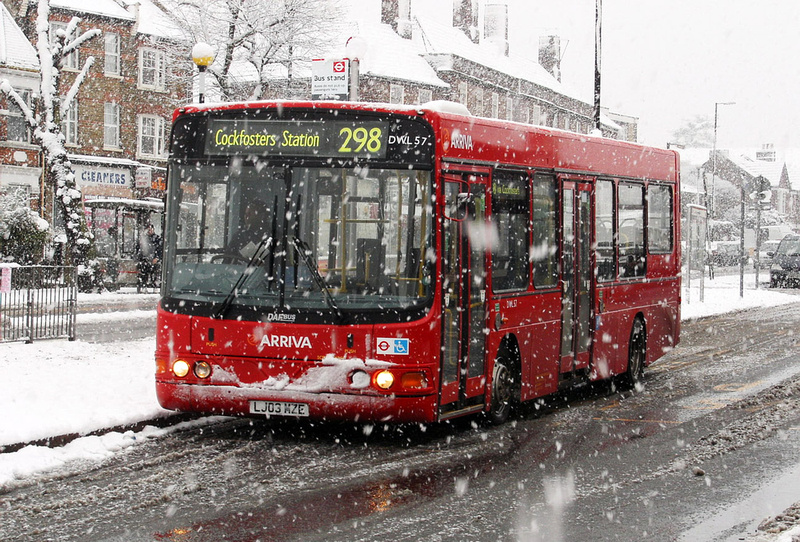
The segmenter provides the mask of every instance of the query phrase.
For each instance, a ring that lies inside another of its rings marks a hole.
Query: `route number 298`
[[[345,127],[340,130],[339,135],[345,139],[339,149],[339,153],[361,153],[365,148],[367,152],[376,153],[381,149],[381,145],[382,129],[377,127],[368,130],[364,127],[360,127],[353,129],[349,127]]]

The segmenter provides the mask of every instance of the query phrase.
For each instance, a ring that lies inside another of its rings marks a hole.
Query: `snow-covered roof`
[[[90,0],[50,0],[52,8],[64,9],[80,14],[91,14],[129,22],[138,22],[136,31],[141,34],[173,40],[184,40],[184,34],[165,12],[150,0]]]
[[[114,0],[50,0],[50,4],[51,8],[58,8],[73,11],[79,13],[84,13],[98,15],[111,18],[134,21],[136,17]]]
[[[185,36],[183,32],[167,14],[150,0],[122,0],[128,8],[134,12],[138,8],[138,24],[137,31],[142,34],[178,41],[184,40]]]
[[[38,57],[35,50],[4,5],[0,2],[0,66],[22,69],[35,70],[39,69]]]
[[[792,190],[800,190],[800,149],[789,149],[775,151],[775,161],[756,160],[758,149],[750,148],[741,148],[739,149],[717,149],[731,162],[753,177],[763,176],[769,180],[772,187],[778,187],[783,173],[784,165],[786,168],[789,182]],[[682,170],[686,172],[690,169],[696,169],[701,167],[711,159],[711,148],[688,148],[679,150]]]
[[[440,79],[433,68],[422,56],[425,52],[420,43],[413,40],[404,39],[395,32],[389,25],[377,23],[357,22],[351,27],[350,32],[344,39],[343,44],[348,36],[360,36],[367,44],[366,52],[360,66],[361,72],[377,77],[382,77],[412,81],[422,84],[440,87],[450,87],[447,83]]]
[[[360,60],[359,70],[361,75],[398,80],[402,80],[430,86],[448,88],[448,84],[438,77],[435,71],[423,57],[424,50],[414,41],[402,38],[388,25],[371,21],[355,20],[344,24],[332,32],[331,44],[329,48],[319,51],[321,58],[347,58],[346,45],[348,38],[357,36],[363,40],[366,46],[364,55]],[[309,78],[311,74],[310,62],[296,61],[293,65],[294,76]],[[286,77],[286,68],[281,64],[274,64],[269,67],[271,77]],[[241,67],[234,72],[243,78],[247,77],[252,68]]]
[[[770,161],[757,160],[750,154],[736,154],[732,153],[729,157],[730,160],[753,177],[757,177],[761,176],[769,180],[772,187],[778,187],[785,164],[782,160]]]
[[[574,99],[583,101],[576,94],[560,82],[539,64],[525,57],[511,54],[507,56],[498,51],[492,43],[475,44],[460,29],[423,17],[415,16],[414,21],[413,41],[418,44],[424,55],[454,55],[491,68],[507,75],[533,83]]]
[[[76,154],[68,153],[67,157],[71,162],[82,163],[111,165],[121,167],[146,167],[158,170],[165,170],[165,168],[151,166],[135,160],[117,157],[115,156],[103,156]]]

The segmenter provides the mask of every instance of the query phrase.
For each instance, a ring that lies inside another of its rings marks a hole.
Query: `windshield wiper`
[[[214,313],[213,317],[219,319],[223,318],[232,304],[234,299],[238,296],[239,290],[243,288],[247,281],[252,275],[254,270],[263,264],[269,254],[273,239],[272,237],[265,237],[259,244],[250,259],[247,265],[240,275],[230,291]]]
[[[293,239],[293,244],[299,256],[310,272],[315,283],[323,293],[323,297],[328,305],[335,313],[339,320],[343,320],[344,316],[333,297],[332,292],[312,260],[310,256],[312,252],[306,243],[296,236]]]

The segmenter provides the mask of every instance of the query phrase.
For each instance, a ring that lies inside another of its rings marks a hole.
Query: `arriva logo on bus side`
[[[473,150],[473,141],[471,135],[466,135],[456,131],[452,133],[450,141],[451,143],[451,147],[455,149],[469,150]]]

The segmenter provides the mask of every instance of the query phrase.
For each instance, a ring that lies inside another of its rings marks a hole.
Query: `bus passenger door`
[[[562,266],[561,274],[562,294],[560,374],[588,368],[590,359],[592,304],[592,281],[591,248],[592,238],[591,185],[581,182],[562,180],[562,238],[561,242]]]
[[[485,391],[485,374],[486,280],[485,265],[487,241],[485,223],[487,178],[482,176],[445,176],[445,203],[448,209],[443,220],[442,288],[443,308],[440,413],[444,418],[450,413],[482,409]]]

